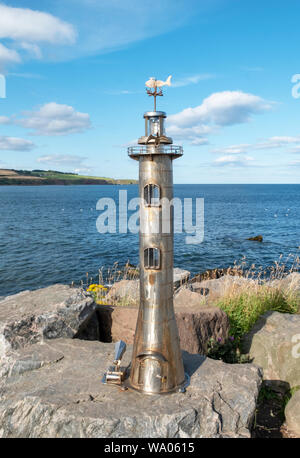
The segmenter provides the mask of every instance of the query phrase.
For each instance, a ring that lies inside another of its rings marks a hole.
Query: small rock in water
[[[247,240],[254,241],[262,242],[263,240],[263,236],[261,235],[256,235],[258,236],[248,238]]]

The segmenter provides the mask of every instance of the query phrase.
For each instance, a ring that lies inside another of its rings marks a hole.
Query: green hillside
[[[73,173],[69,173],[52,170],[36,170],[30,171],[26,170],[0,169],[0,185],[81,185],[85,184],[92,185],[125,184],[136,184],[137,180],[125,179],[117,180],[112,178],[104,177],[86,176]]]

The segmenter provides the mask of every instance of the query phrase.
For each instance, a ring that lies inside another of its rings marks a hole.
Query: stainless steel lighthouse
[[[171,202],[173,197],[173,177],[172,166],[173,160],[183,155],[183,149],[179,146],[174,146],[171,138],[166,136],[164,125],[166,114],[161,111],[156,111],[156,96],[163,96],[161,88],[164,85],[170,85],[170,76],[165,83],[152,78],[146,83],[148,95],[153,96],[154,100],[154,111],[144,113],[145,125],[145,135],[139,138],[137,146],[128,148],[128,155],[139,162],[139,192],[141,200],[140,213],[140,304],[131,363],[129,386],[134,389],[149,394],[161,394],[177,391],[184,391],[186,382],[178,333],[173,304],[173,217],[172,206],[167,204],[164,208],[162,202]]]

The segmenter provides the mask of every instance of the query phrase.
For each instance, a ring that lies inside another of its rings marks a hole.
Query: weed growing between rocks
[[[235,364],[247,363],[251,361],[249,361],[249,356],[241,353],[240,348],[240,343],[239,339],[235,339],[232,335],[223,343],[220,338],[217,342],[211,338],[208,343],[207,356],[212,359],[221,360],[226,363]]]
[[[90,284],[86,291],[90,293],[93,297],[95,302],[99,305],[103,305],[106,303],[105,298],[106,293],[107,295],[108,288],[104,286],[101,284]]]
[[[103,267],[98,271],[98,275],[96,278],[90,277],[88,271],[86,274],[86,281],[81,280],[80,286],[93,296],[95,302],[99,305],[107,305],[106,295],[113,285],[123,280],[134,280],[139,278],[139,267],[131,264],[127,261],[126,265],[121,265],[117,262],[114,263],[112,267]],[[118,301],[115,305],[110,299],[110,305],[127,306],[131,305],[131,298],[129,297],[122,301]],[[75,282],[72,282],[71,287],[76,287]]]
[[[215,304],[218,307],[225,311],[229,318],[230,324],[230,333],[238,340],[251,329],[261,315],[268,311],[275,311],[283,313],[297,313],[299,310],[299,297],[292,291],[284,291],[278,288],[260,284],[255,282],[245,286],[243,290],[238,293],[232,292]]]
[[[285,420],[285,416],[284,413],[286,405],[292,396],[300,387],[296,387],[291,389],[288,389],[284,392],[276,391],[264,383],[260,390],[257,402],[257,406],[252,431],[252,438],[280,438],[285,437],[289,438],[294,437],[284,424]]]
[[[210,341],[208,347],[208,356],[214,359],[220,359],[227,363],[238,363],[249,362],[249,356],[241,353],[241,341],[244,335],[251,330],[253,326],[262,315],[268,311],[276,311],[282,313],[299,313],[300,309],[300,302],[299,285],[296,277],[291,276],[292,280],[288,285],[284,285],[285,278],[289,275],[299,271],[299,255],[290,255],[283,261],[281,256],[268,271],[261,268],[256,269],[254,263],[249,269],[245,268],[246,264],[245,258],[240,265],[236,264],[231,268],[230,275],[242,277],[248,281],[236,281],[229,282],[229,287],[224,288],[224,296],[213,304],[225,311],[229,319],[231,337],[225,342]],[[285,266],[290,265],[289,269]]]

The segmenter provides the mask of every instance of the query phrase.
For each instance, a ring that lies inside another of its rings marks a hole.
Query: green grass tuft
[[[299,308],[299,298],[293,292],[287,293],[279,289],[269,287],[265,285],[260,285],[252,289],[248,289],[239,294],[234,294],[219,301],[216,305],[226,312],[229,318],[230,324],[230,332],[236,339],[240,339],[245,333],[249,332],[260,316],[269,311],[277,311],[283,313],[297,313]]]

